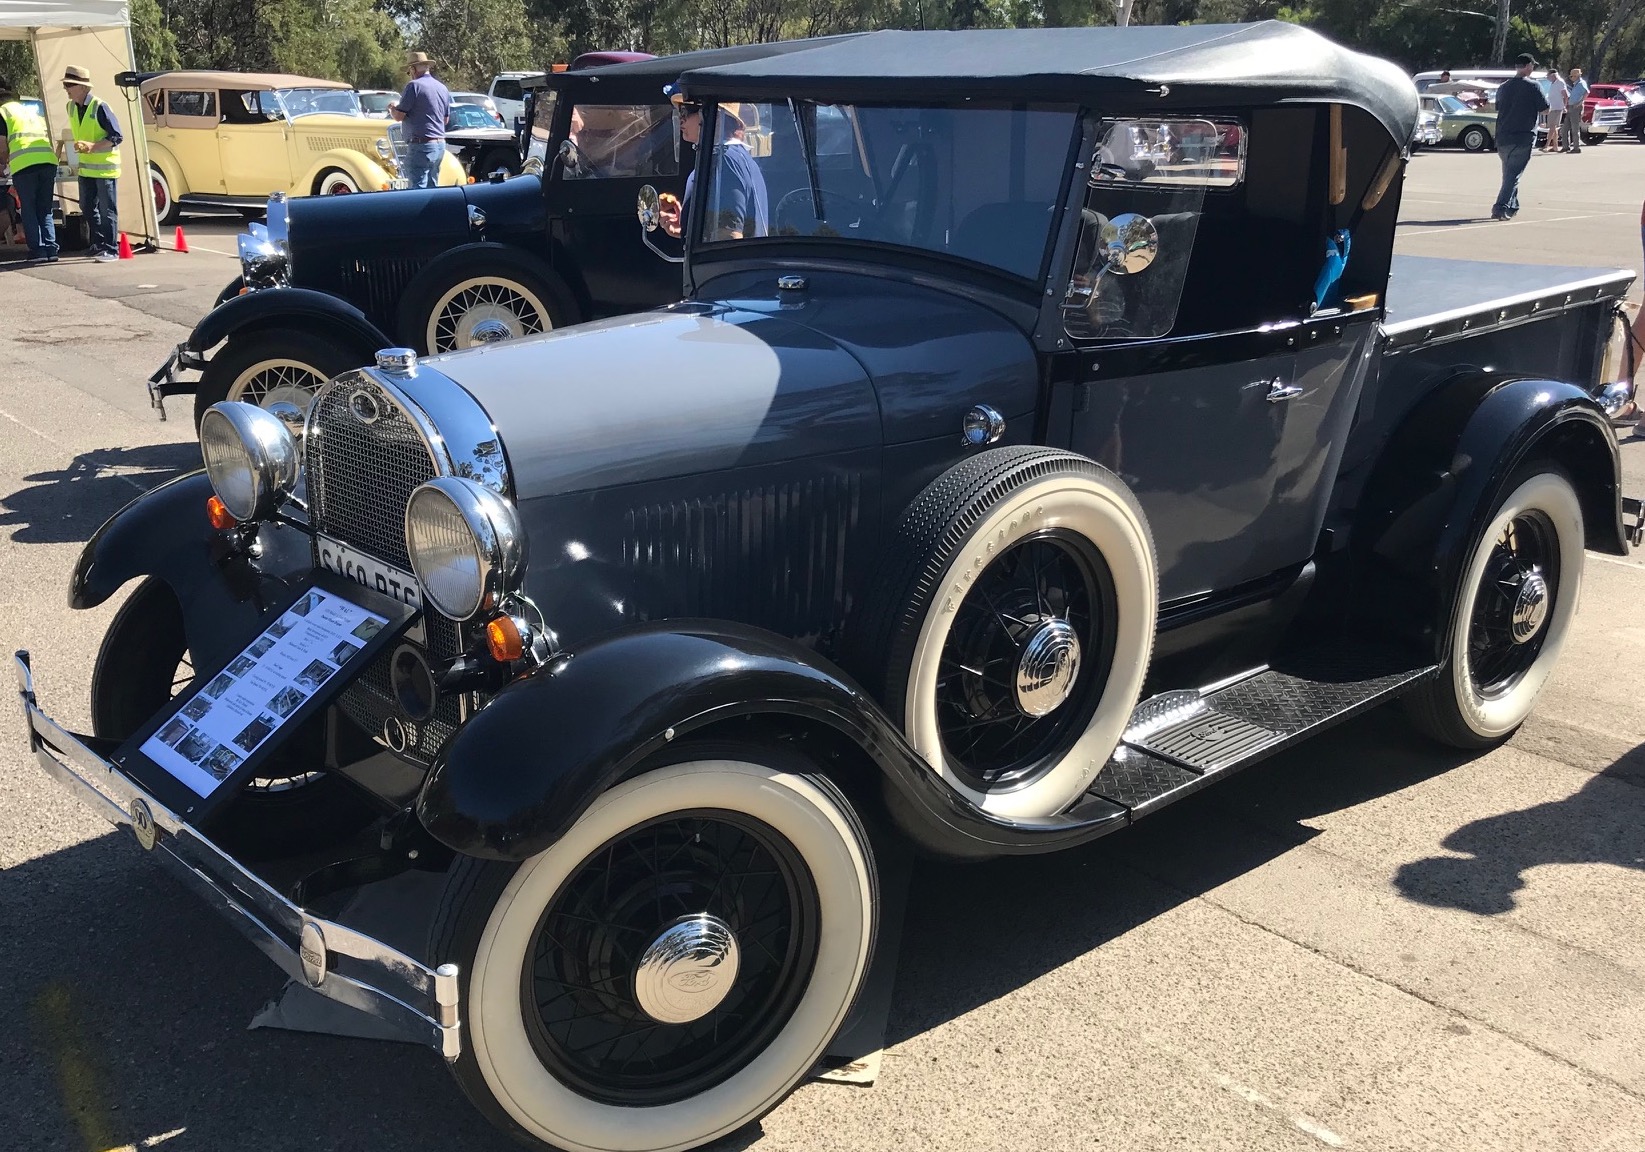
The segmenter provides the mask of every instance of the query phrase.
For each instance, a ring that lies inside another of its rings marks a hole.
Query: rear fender
[[[266,605],[278,601],[293,581],[302,579],[311,569],[310,539],[297,529],[267,523],[258,530],[262,553],[255,563],[230,547],[227,536],[209,526],[204,507],[214,491],[205,472],[195,472],[168,482],[138,497],[108,520],[85,545],[73,572],[68,600],[72,609],[92,608],[106,601],[130,580],[154,575],[170,587],[182,608],[189,645],[197,666],[206,667],[225,660],[260,628]]]
[[[309,289],[288,287],[264,289],[229,298],[208,313],[190,335],[186,347],[197,353],[204,353],[237,332],[287,323],[311,332],[318,328],[329,328],[348,340],[361,342],[374,351],[393,346],[396,342],[382,333],[360,309],[336,297]]]
[[[1004,820],[982,813],[941,783],[862,688],[816,654],[770,632],[721,621],[671,621],[641,625],[609,635],[507,686],[448,742],[420,792],[416,811],[431,835],[456,851],[483,858],[518,861],[541,851],[562,837],[596,798],[668,744],[725,721],[757,717],[781,722],[776,727],[822,727],[857,753],[853,760],[881,777],[891,811],[904,831],[925,847],[945,855],[977,857],[1058,849],[1127,823],[1126,810],[1101,802],[1083,805],[1070,815],[1042,820]]]
[[[1546,458],[1560,465],[1575,483],[1583,509],[1586,548],[1621,556],[1627,552],[1620,505],[1619,458],[1614,435],[1588,391],[1572,383],[1461,369],[1414,408],[1384,448],[1361,501],[1353,535],[1362,579],[1360,603],[1374,620],[1441,659],[1457,620],[1457,585],[1463,568],[1514,472],[1531,459]]]

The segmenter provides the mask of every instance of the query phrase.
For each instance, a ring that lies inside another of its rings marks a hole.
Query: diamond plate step
[[[1390,699],[1437,671],[1437,665],[1411,665],[1401,654],[1373,646],[1346,646],[1309,653],[1233,681],[1197,690],[1168,692],[1139,703],[1119,746],[1087,792],[1128,808],[1134,817],[1155,810],[1220,778]]]

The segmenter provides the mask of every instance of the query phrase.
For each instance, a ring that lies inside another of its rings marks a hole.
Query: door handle
[[[1267,399],[1271,403],[1277,403],[1287,401],[1301,395],[1304,390],[1300,385],[1293,384],[1287,385],[1282,380],[1275,378],[1270,384]]]

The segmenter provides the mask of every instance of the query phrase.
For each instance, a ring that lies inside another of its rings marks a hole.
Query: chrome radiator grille
[[[404,513],[413,489],[439,474],[432,451],[419,428],[391,394],[363,376],[344,378],[318,396],[304,447],[311,521],[316,530],[409,573],[411,568],[404,535]],[[383,654],[345,691],[339,703],[344,713],[369,735],[378,736],[387,717],[400,715],[390,684],[391,649]],[[406,727],[411,736],[404,754],[414,760],[428,764],[461,722],[460,706],[455,696],[442,696],[432,720]],[[428,609],[422,618],[428,658],[435,663],[461,653],[464,645],[459,623]]]

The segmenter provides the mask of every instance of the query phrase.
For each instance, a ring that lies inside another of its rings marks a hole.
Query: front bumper
[[[139,843],[151,850],[289,976],[319,994],[382,1019],[410,1035],[417,1035],[451,1062],[460,1054],[458,969],[449,963],[436,969],[340,923],[319,918],[291,902],[145,792],[85,742],[53,721],[37,706],[28,652],[17,652],[15,659],[19,693],[24,712],[30,750],[43,770],[67,787],[81,802],[114,825],[131,827]]]
[[[177,345],[167,359],[148,379],[147,385],[152,407],[158,411],[162,422],[167,418],[164,403],[166,396],[197,392],[197,380],[182,381],[177,378],[178,370],[200,370],[206,363],[205,358],[185,344]]]

